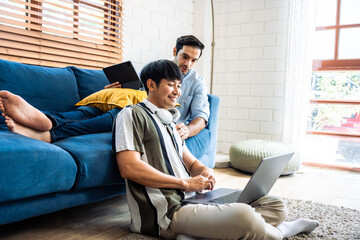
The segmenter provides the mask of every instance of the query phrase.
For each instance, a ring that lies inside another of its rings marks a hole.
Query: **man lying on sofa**
[[[59,112],[47,111],[42,113],[27,103],[21,97],[5,91],[1,91],[1,108],[6,124],[11,131],[30,137],[47,142],[53,142],[73,136],[85,134],[108,132],[112,130],[113,121],[116,116],[126,104],[114,106],[109,105],[103,108],[86,106],[88,98],[98,97],[103,94],[108,94],[102,90],[84,99],[77,104],[81,106],[74,111],[61,113]],[[185,93],[179,102],[182,107],[179,109],[181,116],[178,122],[177,128],[183,140],[195,135],[205,128],[209,117],[209,102],[208,104],[205,82],[201,76],[192,68],[200,57],[204,46],[195,36],[183,36],[177,39],[176,45],[173,50],[174,60],[184,75],[183,91]],[[146,93],[135,90],[119,90],[122,96],[131,94],[136,101],[132,101],[131,104],[136,104],[146,98]],[[104,86],[108,88],[122,87],[117,83]]]
[[[131,231],[173,239],[180,234],[205,238],[224,239],[282,239],[303,232],[311,232],[318,226],[319,222],[307,219],[301,219],[291,222],[283,222],[287,215],[286,206],[283,200],[277,197],[265,196],[250,204],[238,203],[211,205],[196,204],[182,205],[181,199],[202,190],[212,190],[216,181],[212,173],[212,169],[206,167],[190,153],[176,129],[169,109],[174,108],[177,101],[181,94],[182,74],[173,62],[166,60],[160,60],[146,64],[141,73],[141,80],[148,94],[147,99],[136,105],[131,105],[123,109],[117,116],[115,121],[113,146],[121,176],[126,179],[128,203],[132,220],[131,225]]]

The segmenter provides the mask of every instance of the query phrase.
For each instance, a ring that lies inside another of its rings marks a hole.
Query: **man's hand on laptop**
[[[104,89],[115,88],[121,88],[122,87],[120,83],[119,82],[115,82],[110,84],[109,84],[104,87]]]
[[[204,167],[200,175],[201,175],[209,179],[210,180],[212,180],[215,184],[216,182],[216,180],[213,174],[213,170],[211,168],[205,167]]]
[[[199,175],[188,179],[184,180],[184,190],[187,191],[192,192],[196,192],[204,190],[212,190],[214,186],[215,182],[214,183],[214,178],[212,179],[210,179],[201,175]]]

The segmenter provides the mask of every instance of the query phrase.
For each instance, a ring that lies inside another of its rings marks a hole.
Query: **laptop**
[[[139,90],[142,85],[140,80],[131,62],[132,61],[129,61],[125,62],[106,67],[102,68],[106,76],[110,83],[118,82],[122,84],[122,88],[129,88],[137,90]]]
[[[289,161],[294,154],[293,152],[287,154],[276,156],[264,158],[262,160],[254,173],[243,190],[231,189],[225,188],[221,188],[210,191],[203,193],[198,193],[194,196],[187,198],[183,199],[182,202],[188,204],[217,204],[232,203],[236,202],[248,204],[268,194],[271,189],[276,181],[279,177]]]

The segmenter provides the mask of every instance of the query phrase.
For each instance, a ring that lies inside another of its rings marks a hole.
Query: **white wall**
[[[283,93],[284,86],[288,11],[288,0],[214,0],[215,18],[215,54],[213,94],[220,96],[219,130],[218,137],[218,152],[228,153],[231,144],[237,141],[254,138],[280,140],[282,135]],[[138,72],[147,63],[153,60],[161,58],[173,59],[172,51],[177,37],[187,34],[194,34],[205,44],[206,48],[196,67],[210,85],[211,35],[211,9],[210,0],[125,0],[124,5],[124,60],[132,60]]]
[[[193,29],[193,0],[125,0],[124,3],[124,54],[124,61],[131,60],[139,73],[145,63],[162,58],[173,60],[172,50],[175,45],[176,40],[179,36],[192,33]]]
[[[219,131],[218,138],[218,152],[228,153],[231,144],[237,141],[256,138],[263,139],[281,140],[282,133],[283,97],[284,86],[287,30],[288,0],[215,0],[215,69],[213,93],[220,97]]]

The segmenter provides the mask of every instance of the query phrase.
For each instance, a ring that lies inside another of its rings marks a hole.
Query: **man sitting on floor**
[[[211,169],[206,167],[191,154],[175,128],[173,110],[177,101],[181,94],[182,75],[176,64],[167,60],[159,60],[148,64],[143,68],[140,78],[148,94],[147,100],[136,105],[132,105],[125,108],[117,115],[115,122],[113,147],[121,176],[126,180],[127,197],[131,216],[131,230],[135,232],[172,239],[179,235],[183,234],[196,237],[220,239],[282,239],[303,232],[311,232],[320,224],[316,221],[305,219],[299,219],[293,222],[284,222],[287,215],[286,207],[284,201],[277,197],[265,196],[249,204],[237,203],[214,205],[191,204],[183,205],[180,200],[187,196],[192,195],[197,191],[212,190],[216,182]]]

